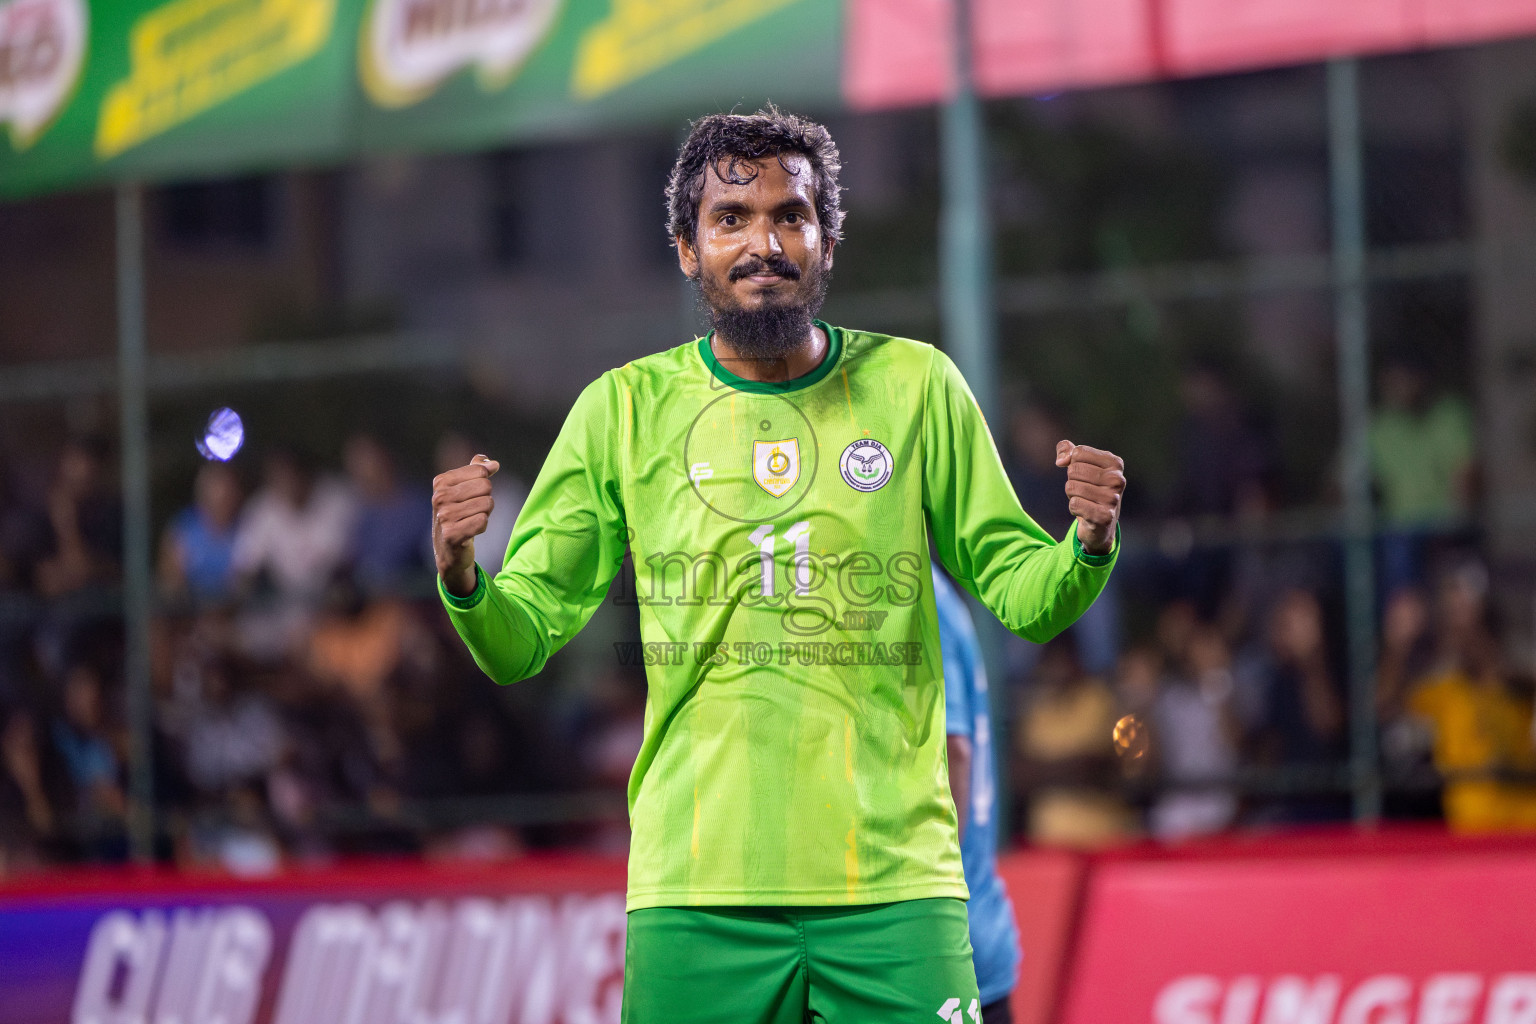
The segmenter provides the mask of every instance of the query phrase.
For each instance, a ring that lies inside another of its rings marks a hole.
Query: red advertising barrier
[[[1074,923],[1078,910],[1085,872],[1084,858],[1062,851],[1036,850],[1009,853],[999,859],[999,870],[1015,909],[1023,954],[1018,981],[1011,1002],[1015,1024],[1049,1024],[1054,1019],[1061,981],[1066,968]]]
[[[1061,1023],[1150,1022],[1154,1024],[1536,1024],[1536,843],[1521,841],[1478,842],[1410,833],[1210,846],[1185,854],[1146,854],[1100,859],[1091,866]]]
[[[1528,0],[1195,0],[974,0],[976,82],[984,96],[1031,95],[1064,89],[1304,63],[1341,55],[1401,51],[1536,33],[1536,4]],[[951,4],[945,0],[848,0],[843,91],[851,104],[862,109],[924,104],[942,99],[951,88]]]

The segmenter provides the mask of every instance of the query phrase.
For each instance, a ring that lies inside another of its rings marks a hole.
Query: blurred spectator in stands
[[[1018,719],[1014,779],[1016,791],[1027,800],[1027,829],[1032,842],[1092,849],[1111,844],[1135,833],[1134,818],[1119,793],[1119,772],[1112,735],[1119,713],[1115,695],[1102,679],[1082,673],[1069,633],[1045,645]]]
[[[398,477],[392,455],[374,435],[361,433],[353,435],[344,446],[344,466],[358,501],[357,516],[351,543],[351,560],[356,581],[368,593],[397,588],[408,575],[425,576],[426,567],[433,564],[431,549],[431,498],[429,488],[405,484]]]
[[[191,830],[192,853],[197,863],[214,864],[233,875],[245,877],[257,877],[273,874],[281,865],[283,857],[267,807],[258,786],[247,784],[226,789],[216,813],[199,816],[193,823]]]
[[[1265,646],[1249,661],[1250,683],[1260,713],[1249,739],[1257,762],[1273,768],[1327,772],[1345,755],[1345,713],[1342,697],[1329,654],[1321,604],[1313,593],[1296,588],[1283,594],[1271,609]],[[1342,800],[1309,790],[1326,790],[1327,786],[1312,786],[1309,778],[1298,778],[1298,794],[1268,803],[1258,813],[1260,820],[1323,821],[1347,816],[1348,808]]]
[[[269,776],[267,795],[277,829],[291,850],[305,860],[324,860],[331,856],[338,839],[326,829],[325,812],[338,806],[355,810],[376,786],[378,772],[371,753],[367,732],[354,702],[337,687],[323,686],[302,671],[289,671],[273,675],[268,688],[282,715],[288,743],[277,766]]]
[[[313,678],[323,683],[336,685],[362,709],[376,702],[385,683],[398,667],[408,634],[418,628],[406,603],[397,599],[367,601],[356,587],[338,581],[328,593],[326,605],[316,622],[305,649],[304,665]]]
[[[221,632],[212,616],[205,616],[175,644],[172,695],[162,707],[163,743],[179,753],[180,776],[191,788],[194,810],[183,853],[195,863],[213,863],[235,873],[260,874],[274,869],[279,858],[261,793],[268,788],[287,747],[286,729],[272,699],[244,670],[244,666],[225,649]]]
[[[34,719],[25,709],[13,708],[5,715],[0,730],[0,876],[38,864],[46,854],[54,838],[57,824],[54,803],[46,787],[44,757]]]
[[[1063,472],[1056,464],[1056,444],[1069,435],[1062,420],[1049,406],[1037,399],[1028,399],[1016,407],[1009,421],[1008,475],[1025,511],[1053,537],[1059,539],[1065,536],[1073,521],[1063,497]]]
[[[1221,630],[1212,623],[1196,622],[1192,629],[1175,631],[1183,637],[1182,649],[1165,665],[1150,712],[1160,792],[1149,812],[1148,828],[1159,839],[1176,840],[1223,831],[1233,823],[1239,805],[1230,780],[1238,765],[1234,726],[1230,708],[1234,690],[1232,658]],[[1178,604],[1165,611],[1164,616],[1181,614]]]
[[[32,656],[33,645],[31,611],[34,568],[48,542],[48,525],[42,513],[24,500],[25,489],[19,485],[10,467],[0,461],[0,706],[22,702],[27,686],[27,667]]]
[[[123,830],[127,802],[123,787],[122,741],[117,729],[109,722],[100,670],[84,657],[67,669],[62,689],[62,710],[53,723],[52,738],[73,789],[75,823],[82,850],[89,859],[121,860],[127,852]]]
[[[241,590],[269,600],[243,615],[240,632],[247,651],[256,657],[275,658],[293,650],[306,638],[308,620],[349,555],[357,506],[347,487],[331,477],[316,477],[305,459],[295,451],[280,449],[270,452],[264,463],[264,486],[249,500],[237,527],[231,563]]]
[[[1426,546],[1434,536],[1463,524],[1472,509],[1475,485],[1475,442],[1472,411],[1464,399],[1446,393],[1436,397],[1424,368],[1409,357],[1399,356],[1386,363],[1379,380],[1380,403],[1372,416],[1369,432],[1370,455],[1374,480],[1380,496],[1380,516],[1385,531],[1380,539],[1379,591],[1389,595],[1404,585],[1425,582]]]
[[[0,592],[32,591],[35,567],[50,541],[48,522],[42,512],[25,498],[26,489],[22,487],[10,466],[0,461]]]
[[[1266,437],[1246,415],[1224,372],[1212,363],[1198,361],[1186,368],[1180,383],[1180,394],[1185,410],[1176,435],[1176,477],[1168,510],[1173,514],[1190,517],[1235,515],[1254,490],[1263,488],[1272,460]]]
[[[199,692],[184,726],[185,776],[201,794],[222,800],[229,791],[243,785],[264,782],[269,772],[277,766],[285,744],[284,728],[269,698],[258,689],[242,683],[235,675],[235,665],[230,659],[219,657],[201,667]]]
[[[1407,712],[1406,702],[1410,688],[1428,673],[1433,663],[1434,648],[1429,601],[1419,587],[1402,587],[1389,598],[1383,613],[1377,665],[1377,711],[1380,730],[1380,749],[1385,780],[1384,815],[1390,818],[1441,819],[1443,815],[1432,758],[1433,732],[1429,721]]]
[[[1432,727],[1434,764],[1445,779],[1442,797],[1447,823],[1459,832],[1536,828],[1536,787],[1530,775],[1536,771],[1536,748],[1533,744],[1533,709],[1530,694],[1515,694],[1505,675],[1493,621],[1487,601],[1487,573],[1481,565],[1468,562],[1446,573],[1438,585],[1435,602],[1436,652],[1433,666],[1408,690],[1407,709]]]
[[[1273,460],[1268,437],[1247,417],[1224,372],[1209,362],[1195,362],[1184,371],[1179,390],[1185,409],[1176,434],[1175,477],[1166,511],[1173,517],[1196,521],[1211,517],[1230,519],[1264,490]],[[1228,584],[1230,553],[1224,548],[1195,547],[1177,559],[1174,575],[1178,596],[1194,601],[1202,617],[1216,616]]]
[[[627,789],[630,774],[641,747],[647,691],[644,673],[631,668],[616,668],[600,677],[591,691],[582,732],[581,761],[586,779],[597,788],[622,791]],[[619,854],[628,849],[629,833],[626,821],[609,820],[596,823],[588,845],[597,852]]]
[[[44,597],[54,597],[110,582],[118,576],[122,549],[122,517],[119,497],[108,480],[105,443],[92,439],[70,439],[60,454],[56,474],[47,494],[46,508],[49,531],[46,554],[35,566],[35,585]]]
[[[387,684],[399,667],[408,638],[419,629],[408,606],[398,598],[367,602],[356,587],[341,582],[331,588],[326,608],[309,638],[304,665],[313,681],[336,690],[362,728],[364,758],[352,764],[353,780],[365,797],[381,808],[391,807],[401,799],[401,774],[407,752],[401,728],[397,695]]]
[[[1113,738],[1121,775],[1126,781],[1138,784],[1144,792],[1156,769],[1156,752],[1152,726],[1154,705],[1160,688],[1163,669],[1163,658],[1157,646],[1146,643],[1135,643],[1130,646],[1117,662],[1114,680],[1114,689],[1121,717],[1117,720]]]
[[[1248,638],[1262,631],[1270,610],[1286,591],[1298,589],[1320,592],[1331,582],[1337,564],[1336,543],[1325,538],[1275,540],[1273,536],[1279,505],[1273,481],[1253,485],[1240,497],[1236,513],[1240,542],[1232,547],[1227,588],[1215,616],[1230,644],[1241,646]]]
[[[1017,406],[1009,422],[1007,472],[1024,510],[1055,539],[1064,538],[1073,521],[1064,492],[1065,474],[1056,464],[1056,443],[1071,436],[1060,418],[1048,406],[1035,398]],[[1083,668],[1092,675],[1107,676],[1114,668],[1120,641],[1120,595],[1119,576],[1115,576],[1091,607],[1071,626]],[[1007,634],[1009,678],[1016,680],[1028,675],[1038,654],[1038,647]]]
[[[419,619],[404,645],[400,665],[388,684],[396,695],[396,709],[405,751],[399,783],[406,798],[434,800],[474,797],[483,798],[525,792],[539,787],[535,763],[541,757],[539,730],[526,728],[509,711],[507,690],[488,686],[461,644],[446,647],[440,634]],[[525,848],[520,830],[488,821],[461,824],[430,837],[426,852],[435,859],[480,860],[513,858]]]
[[[587,778],[596,785],[621,789],[627,788],[634,763],[640,751],[646,696],[645,677],[639,672],[615,670],[602,676],[590,693],[589,718],[585,725],[582,758]]]
[[[476,540],[476,561],[488,575],[494,576],[501,570],[514,524],[528,493],[528,486],[504,466],[492,479],[492,496],[494,504],[487,528]],[[438,440],[434,459],[436,472],[440,473],[469,464],[475,454],[482,452],[464,435],[449,431]]]
[[[194,480],[194,502],[176,514],[166,528],[161,544],[158,573],[162,593],[173,599],[185,599],[201,604],[220,602],[230,597],[234,581],[232,560],[242,497],[240,482],[234,468],[224,462],[210,461],[202,465]]]

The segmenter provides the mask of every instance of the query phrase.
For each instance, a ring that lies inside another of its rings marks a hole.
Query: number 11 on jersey
[[[808,521],[801,521],[792,525],[783,536],[794,545],[794,591],[797,596],[810,596],[811,581],[809,542],[810,525]],[[766,524],[759,527],[749,535],[749,541],[758,548],[762,594],[766,597],[776,596],[776,575],[774,561],[775,533],[773,524]]]

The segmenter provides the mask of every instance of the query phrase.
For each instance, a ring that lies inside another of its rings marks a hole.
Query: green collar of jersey
[[[751,380],[737,376],[722,366],[712,351],[711,341],[714,331],[698,340],[699,353],[705,364],[717,380],[739,391],[760,394],[780,394],[800,390],[814,385],[829,375],[839,361],[843,347],[842,331],[819,320],[813,323],[827,333],[829,348],[820,364],[807,374],[783,382],[768,382]]]

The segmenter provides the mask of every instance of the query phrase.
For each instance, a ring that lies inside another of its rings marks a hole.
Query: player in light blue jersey
[[[968,907],[970,937],[984,1024],[1011,1024],[1009,998],[1016,983],[1020,954],[1018,930],[1011,901],[996,868],[997,825],[995,802],[996,790],[989,715],[987,679],[972,619],[962,598],[942,572],[934,571],[934,588],[942,652],[945,689],[950,784],[959,818],[963,870],[971,896]]]

